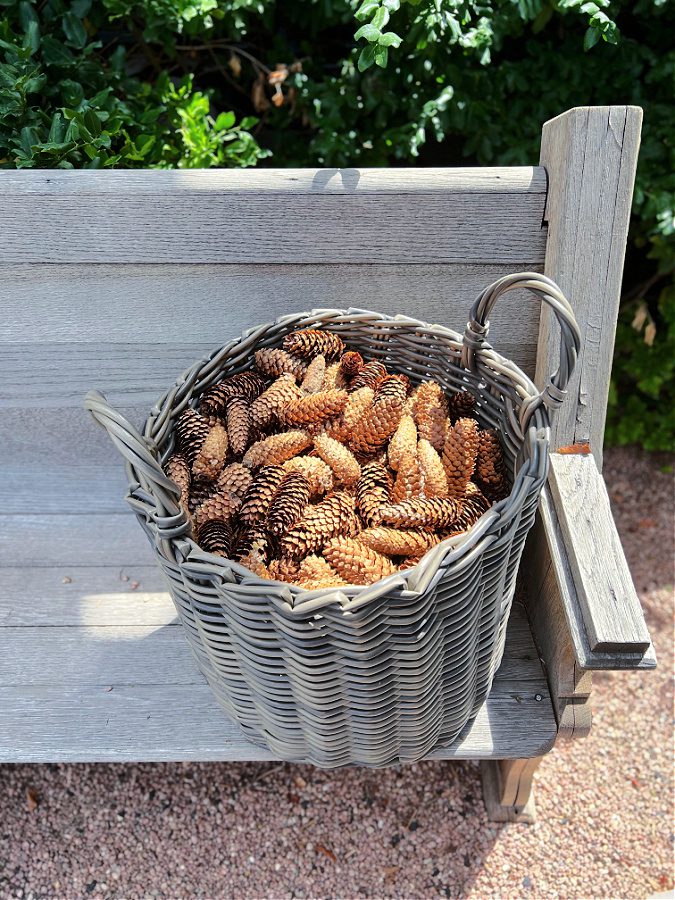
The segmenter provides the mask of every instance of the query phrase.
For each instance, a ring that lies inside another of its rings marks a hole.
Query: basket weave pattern
[[[363,310],[321,310],[286,317],[251,330],[189,369],[151,411],[142,437],[94,391],[84,402],[127,459],[128,499],[149,538],[168,583],[191,648],[218,701],[251,741],[266,745],[279,758],[331,767],[350,764],[379,766],[415,760],[455,740],[485,700],[501,658],[518,565],[546,475],[548,460],[548,408],[560,405],[578,351],[579,335],[569,305],[553,282],[538,274],[526,273],[501,279],[482,293],[474,305],[465,335],[405,317],[393,318]],[[175,447],[174,420],[216,381],[251,367],[256,349],[280,346],[288,332],[316,327],[337,333],[350,348],[408,375],[413,383],[435,378],[446,391],[469,390],[477,397],[476,415],[481,426],[499,429],[512,484],[511,496],[493,506],[468,533],[451,538],[429,551],[420,564],[371,585],[308,592],[293,585],[261,580],[240,565],[203,552],[189,537],[189,524],[177,504],[177,489],[160,468]],[[552,308],[561,326],[561,368],[541,393],[520,369],[494,351],[486,341],[489,311],[503,292],[526,286]]]

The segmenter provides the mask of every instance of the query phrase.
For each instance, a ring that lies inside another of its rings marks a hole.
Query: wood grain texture
[[[557,282],[573,307],[582,335],[582,344],[577,368],[568,387],[569,398],[555,416],[552,431],[552,448],[589,441],[599,467],[602,468],[602,450],[606,410],[626,241],[640,138],[642,111],[639,107],[613,106],[609,107],[582,107],[571,110],[544,124],[540,161],[549,174],[549,188],[545,217],[548,227],[545,273]],[[552,315],[543,311],[535,382],[542,387],[559,364],[559,333]]]
[[[537,819],[533,793],[533,776],[541,761],[542,757],[527,759],[486,760],[481,762],[482,788],[489,821],[504,822],[518,822],[531,824]]]
[[[19,465],[2,466],[0,482],[0,506],[4,516],[20,514],[88,514],[119,513],[128,509],[123,500],[128,488],[125,469],[122,461],[118,458],[108,466],[83,464],[81,454],[70,464],[59,465],[52,461],[49,467],[37,463],[33,466]]]
[[[552,454],[549,480],[556,514],[561,527],[591,650],[604,651],[644,652],[651,644],[640,602],[634,587],[612,516],[607,491],[592,456]]]

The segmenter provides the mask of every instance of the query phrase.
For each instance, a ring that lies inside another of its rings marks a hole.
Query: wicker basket
[[[379,766],[420,759],[435,748],[451,744],[484,702],[501,659],[519,560],[547,472],[549,435],[548,409],[561,404],[579,347],[579,332],[569,305],[554,282],[534,272],[502,277],[477,298],[464,335],[403,316],[391,317],[363,310],[321,310],[284,317],[251,330],[187,370],[152,410],[142,436],[95,391],[86,395],[85,404],[127,460],[128,498],[154,549],[197,661],[221,705],[253,742],[265,745],[279,758],[330,767],[354,764]],[[173,452],[175,417],[216,381],[251,366],[255,349],[280,345],[286,333],[311,326],[337,332],[350,347],[408,374],[414,383],[433,377],[447,390],[468,389],[477,397],[476,415],[481,425],[499,428],[512,480],[511,496],[492,507],[466,534],[450,538],[430,551],[417,566],[370,585],[308,592],[292,585],[261,580],[240,565],[202,551],[189,536],[190,525],[176,503],[178,491],[159,466]],[[487,342],[489,312],[502,293],[525,287],[552,308],[561,327],[561,366],[541,393],[517,366],[495,352]]]

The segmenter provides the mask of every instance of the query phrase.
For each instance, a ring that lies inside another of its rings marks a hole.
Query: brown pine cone
[[[340,370],[346,379],[350,380],[356,376],[364,368],[364,361],[360,353],[356,351],[348,351],[342,354],[340,361]]]
[[[455,524],[461,516],[461,501],[442,498],[431,498],[427,499],[416,499],[407,501],[394,505],[381,506],[374,517],[373,524],[378,525],[384,523],[408,529],[432,529],[447,528]]]
[[[377,387],[372,407],[368,410],[355,427],[349,442],[350,449],[364,455],[374,454],[382,447],[396,430],[401,420],[405,398],[405,388],[400,380],[389,376],[382,379]]]
[[[258,526],[249,527],[240,522],[239,524],[233,525],[233,539],[232,543],[233,555],[235,559],[240,560],[245,556],[250,553],[255,542],[264,556],[264,560],[267,564],[271,555],[271,542],[270,538],[264,530]]]
[[[335,535],[346,533],[352,534],[356,532],[354,509],[354,498],[344,492],[337,492],[314,506],[307,507],[303,519],[291,528],[281,537],[282,556],[304,557],[309,553],[319,550]]]
[[[365,387],[349,394],[347,404],[341,415],[325,424],[324,430],[327,435],[341,442],[345,442],[349,437],[361,418],[372,405],[374,394],[372,389]]]
[[[400,459],[397,476],[391,493],[392,503],[397,503],[422,496],[424,487],[422,471],[417,454],[403,453]]]
[[[223,491],[215,493],[198,507],[194,514],[194,524],[199,527],[205,522],[213,520],[225,521],[230,519],[237,511],[241,504],[241,499]]]
[[[344,409],[347,403],[348,395],[346,391],[332,390],[308,395],[292,401],[285,406],[278,414],[281,422],[286,425],[305,427],[339,415]]]
[[[185,454],[191,466],[194,461],[211,428],[206,418],[188,406],[180,415],[176,421],[175,425],[178,447]]]
[[[227,404],[226,412],[227,430],[232,452],[235,456],[241,456],[246,451],[250,438],[251,425],[250,410],[251,403],[240,397],[234,397]]]
[[[261,394],[265,387],[265,381],[254,371],[245,371],[225,379],[206,391],[200,399],[200,411],[203,415],[224,417],[227,404],[233,397],[240,397],[250,403]]]
[[[250,550],[239,559],[240,564],[251,571],[255,575],[261,578],[269,580],[274,580],[266,565],[267,553],[266,541],[259,539],[254,539]]]
[[[326,366],[325,372],[321,388],[321,390],[341,389],[347,389],[349,382],[345,377],[343,373],[339,361]]]
[[[277,348],[265,348],[255,352],[255,363],[258,369],[266,375],[276,378],[283,374],[291,374],[297,379],[303,378],[307,369],[307,365],[304,361],[293,356],[284,350]]]
[[[252,478],[250,470],[237,461],[226,466],[221,472],[216,482],[216,490],[230,494],[233,498],[242,499],[252,482]]]
[[[409,415],[403,415],[389,443],[387,452],[389,465],[395,470],[398,470],[401,458],[404,453],[412,454],[416,454],[418,438],[417,429],[413,418]]]
[[[232,542],[233,534],[231,526],[225,521],[221,520],[212,519],[205,522],[198,528],[196,536],[196,541],[202,550],[226,558],[231,558],[232,550]]]
[[[506,474],[506,467],[498,434],[495,430],[480,430],[479,439],[478,454],[476,464],[476,476],[487,497],[494,501],[502,499],[508,496],[509,490]]]
[[[308,481],[311,496],[323,495],[334,488],[334,479],[332,469],[320,457],[298,456],[283,463],[283,469],[287,472],[297,472],[303,475]]]
[[[189,463],[185,455],[181,453],[174,453],[167,461],[164,467],[166,475],[177,485],[180,490],[180,497],[177,501],[179,505],[185,512],[189,512],[189,499],[191,480],[191,472]]]
[[[308,367],[301,384],[302,390],[308,394],[313,394],[321,391],[326,369],[326,360],[324,356],[320,354],[314,358]]]
[[[381,462],[373,461],[364,465],[361,476],[356,486],[356,503],[360,514],[367,525],[371,525],[380,507],[389,504],[392,485],[390,476],[385,466]]]
[[[422,556],[417,556],[413,555],[405,558],[398,564],[399,571],[404,571],[418,565],[422,558]]]
[[[270,560],[268,565],[268,569],[272,578],[277,581],[288,583],[297,583],[299,579],[299,565],[297,560],[287,558],[275,559]]]
[[[343,353],[345,348],[343,341],[336,334],[322,330],[314,329],[307,329],[293,332],[285,337],[283,343],[284,350],[304,359],[311,359],[320,354],[324,356],[326,360],[331,360]]]
[[[472,526],[491,506],[490,502],[473,482],[468,483],[466,496],[460,501],[461,505],[461,514],[457,524],[465,531]]]
[[[191,514],[203,503],[217,492],[217,481],[210,480],[202,478],[198,479],[193,478],[191,483],[190,494],[188,504],[188,508]]]
[[[259,471],[244,494],[239,514],[241,521],[250,526],[263,522],[267,517],[272,500],[285,475],[285,471],[279,466],[266,466]]]
[[[369,387],[375,391],[381,379],[387,376],[387,371],[385,366],[377,360],[372,360],[363,366],[359,373],[350,381],[350,390],[354,391],[364,387]]]
[[[316,590],[325,588],[346,586],[347,583],[324,558],[314,554],[310,554],[300,564],[297,574],[297,584],[307,590]]]
[[[419,558],[431,548],[441,541],[441,537],[428,531],[410,530],[404,530],[383,526],[376,526],[360,532],[357,539],[372,549],[390,556],[414,556]]]
[[[221,425],[215,425],[209,432],[194,460],[192,468],[194,477],[216,478],[223,467],[228,453],[229,442],[226,428]]]
[[[272,435],[252,445],[247,451],[242,460],[243,464],[252,469],[260,466],[278,465],[297,455],[311,445],[313,439],[306,431],[298,430],[292,430],[287,432]]]
[[[356,483],[360,476],[361,472],[360,466],[349,449],[339,442],[321,433],[314,440],[314,447],[319,455],[331,468],[337,480],[347,486]]]
[[[350,584],[371,584],[396,572],[396,567],[389,558],[354,539],[340,536],[333,539],[324,547],[323,554],[328,563]]]
[[[471,417],[474,411],[476,403],[476,398],[468,391],[462,390],[452,394],[449,399],[448,403],[449,413],[453,423],[457,421],[458,418]]]
[[[428,440],[436,450],[441,451],[444,445],[448,424],[448,406],[446,398],[439,384],[433,380],[420,384],[414,394],[414,418],[418,428],[419,438]]]
[[[423,439],[418,442],[417,449],[417,454],[424,480],[424,497],[438,497],[443,498],[448,496],[447,476],[443,467],[441,457],[428,440]]]
[[[460,498],[464,496],[468,482],[472,479],[477,457],[479,444],[478,423],[472,418],[461,418],[449,429],[443,449],[442,460],[448,482],[448,496],[452,498]]]
[[[295,472],[285,474],[283,479],[272,500],[267,519],[267,528],[271,534],[280,535],[293,525],[300,520],[309,501],[310,490],[308,481],[302,474]]]
[[[270,387],[254,400],[250,408],[252,426],[261,429],[267,427],[286,404],[304,395],[295,381],[295,377],[291,373],[286,373],[277,378]]]

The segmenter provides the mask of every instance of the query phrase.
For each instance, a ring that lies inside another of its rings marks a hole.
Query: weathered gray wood
[[[355,170],[333,176],[323,170],[262,175],[259,188],[254,176],[233,170],[203,173],[200,179],[183,172],[160,173],[136,171],[131,178],[120,178],[118,172],[101,172],[83,180],[37,172],[0,172],[0,255],[13,262],[262,263],[436,263],[440,262],[536,264],[542,261],[546,235],[541,225],[545,197],[540,172],[530,169],[516,176],[515,190],[509,190],[509,169],[500,169],[491,179],[489,169],[472,179],[461,170],[435,178],[421,169],[402,172],[372,170],[365,176]],[[36,242],[34,222],[40,221],[40,239]]]
[[[561,527],[591,650],[604,651],[644,652],[651,644],[639,599],[634,587],[612,516],[607,492],[592,455],[552,454],[549,480],[556,513]]]
[[[541,761],[542,757],[528,759],[486,760],[481,762],[483,794],[489,820],[499,822],[518,822],[530,824],[535,821],[536,812],[532,787],[533,776]]]
[[[0,508],[5,516],[11,514],[68,514],[81,515],[84,509],[89,513],[120,513],[128,507],[122,502],[128,488],[125,470],[118,458],[107,465],[87,465],[82,462],[82,453],[70,466],[66,463],[59,465],[53,462],[47,467],[36,462],[33,466],[19,465],[3,466],[0,481]],[[98,437],[95,429],[92,437]]]
[[[557,414],[552,431],[552,448],[580,442],[590,442],[598,467],[602,467],[602,449],[606,410],[626,241],[640,136],[642,110],[637,107],[614,106],[610,107],[582,107],[571,110],[544,124],[540,161],[549,174],[549,188],[545,216],[548,227],[545,273],[556,281],[573,306],[582,334],[582,344],[578,366],[568,387],[569,399]],[[552,314],[546,311],[542,314],[536,383],[543,386],[559,363],[559,336]]]

